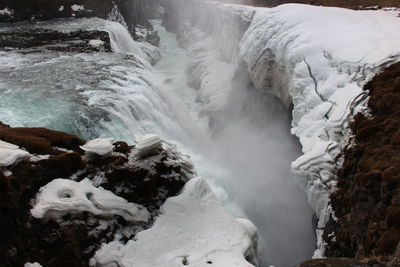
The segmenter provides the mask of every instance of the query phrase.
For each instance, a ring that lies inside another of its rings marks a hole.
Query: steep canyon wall
[[[299,138],[304,154],[292,163],[292,169],[306,193],[310,204],[319,219],[316,231],[318,240],[317,249],[314,256],[319,257],[325,254],[326,240],[330,243],[335,239],[335,226],[328,222],[336,221],[330,199],[331,194],[336,191],[338,172],[343,157],[348,158],[345,149],[352,135],[350,126],[354,116],[366,108],[368,101],[368,91],[364,90],[366,83],[382,70],[399,60],[399,50],[395,44],[399,41],[395,28],[398,22],[394,13],[392,18],[379,12],[367,11],[360,13],[343,9],[326,9],[319,7],[285,5],[272,10],[197,1],[170,0],[165,2],[164,23],[168,29],[177,32],[181,45],[188,49],[190,60],[188,68],[189,84],[199,90],[200,100],[205,103],[206,111],[213,115],[225,109],[227,102],[219,100],[218,95],[228,99],[237,80],[246,81],[260,91],[269,93],[278,97],[287,108],[293,108],[292,133]],[[365,47],[355,50],[350,48],[361,41],[367,42],[381,39],[381,27],[386,27],[390,41],[370,51]],[[355,33],[349,38],[329,40],[341,27]],[[338,250],[326,254],[361,258],[362,253],[354,249],[349,253],[338,254]],[[335,199],[335,208],[341,210],[337,203],[344,205],[351,205],[347,191],[345,204]],[[309,19],[309,14],[323,12],[324,16]],[[357,25],[362,25],[366,30],[356,29]],[[353,235],[346,232],[346,238]],[[373,243],[379,239],[375,235]],[[347,19],[338,20],[342,16]]]

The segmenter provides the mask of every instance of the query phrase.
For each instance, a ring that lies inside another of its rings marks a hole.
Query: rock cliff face
[[[335,241],[331,240],[328,251],[329,255],[353,257],[366,262],[386,264],[386,266],[400,266],[400,226],[399,222],[400,214],[400,131],[400,63],[393,65],[372,79],[364,88],[370,92],[369,108],[371,109],[370,116],[357,115],[351,127],[355,136],[350,145],[345,152],[344,164],[338,175],[338,189],[332,196],[332,204],[339,223],[334,223]]]

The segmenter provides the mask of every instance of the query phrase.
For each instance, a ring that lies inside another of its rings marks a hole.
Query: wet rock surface
[[[71,18],[97,17],[107,19],[116,7],[121,14],[132,36],[135,36],[135,26],[142,25],[148,28],[152,28],[148,20],[152,17],[155,9],[158,4],[158,0],[5,0],[0,2],[0,22],[13,22],[27,20],[46,20],[58,18]]]
[[[327,259],[320,259],[308,260],[301,263],[300,267],[352,267],[377,267],[381,265],[379,265],[369,264],[360,262],[350,259],[333,258],[329,258]]]
[[[366,85],[365,89],[370,91],[369,105],[371,116],[366,117],[361,114],[357,115],[352,125],[352,130],[355,136],[346,152],[343,167],[339,172],[338,189],[332,196],[332,205],[338,221],[331,220],[335,235],[328,233],[331,237],[328,248],[328,254],[334,256],[343,256],[355,258],[364,262],[385,264],[385,266],[400,266],[400,260],[400,158],[400,62],[385,70]]]
[[[36,28],[29,28],[27,29],[22,28],[10,31],[0,31],[0,50],[21,49],[28,53],[49,51],[70,52],[78,53],[97,52],[111,52],[111,48],[109,34],[104,31],[99,31],[95,30],[91,31],[87,31],[81,30],[73,32],[62,32],[48,29]]]
[[[27,262],[37,262],[44,266],[88,266],[90,259],[103,242],[109,242],[117,238],[122,242],[132,239],[137,232],[150,227],[154,218],[159,212],[159,207],[169,197],[177,194],[189,178],[182,174],[180,165],[176,163],[171,155],[161,147],[144,157],[139,158],[135,157],[135,147],[122,142],[114,143],[114,151],[110,156],[104,157],[83,155],[83,151],[78,146],[85,143],[78,138],[65,133],[39,128],[11,128],[2,124],[0,128],[0,139],[15,144],[28,151],[32,154],[30,160],[22,161],[9,167],[0,169],[0,250],[1,266],[22,266]],[[100,186],[129,201],[143,204],[151,214],[151,219],[148,223],[132,224],[117,216],[110,218],[101,218],[86,212],[75,214],[66,214],[60,219],[39,220],[32,217],[30,211],[34,204],[34,198],[40,188],[57,178],[64,178],[79,181],[89,177],[95,186]]]

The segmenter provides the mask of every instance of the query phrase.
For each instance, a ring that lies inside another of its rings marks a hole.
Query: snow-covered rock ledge
[[[293,103],[292,133],[298,137],[302,145],[303,155],[292,164],[292,170],[297,175],[299,182],[307,192],[308,199],[319,219],[317,230],[318,248],[314,256],[321,257],[324,253],[323,228],[331,215],[330,210],[329,195],[335,188],[338,157],[351,136],[349,124],[356,113],[364,110],[369,92],[363,91],[363,87],[377,72],[400,59],[400,19],[397,12],[383,11],[355,11],[344,9],[291,4],[269,9],[258,8],[251,23],[240,44],[240,56],[245,63],[256,88],[276,95],[288,106]]]
[[[257,244],[257,228],[247,219],[234,219],[223,207],[204,180],[200,178],[194,178],[187,183],[179,196],[168,199],[162,207],[163,212],[156,220],[152,228],[137,234],[135,238],[124,245],[119,242],[112,242],[105,245],[99,250],[91,261],[91,266],[104,267],[116,266],[127,267],[131,266],[150,267],[161,267],[165,266],[176,267],[184,265],[197,266],[255,266],[257,262],[256,256]]]
[[[179,151],[175,145],[154,134],[135,137],[135,143],[132,147],[123,142],[112,142],[112,138],[99,138],[85,142],[72,135],[42,128],[12,128],[0,123],[0,234],[2,238],[0,253],[4,266],[79,266],[88,266],[96,261],[96,266],[112,266],[113,261],[122,266],[167,266],[180,266],[186,262],[218,266],[237,263],[241,266],[255,266],[256,262],[257,230],[250,221],[233,218],[217,199],[203,179],[196,178],[196,171],[189,156]]]

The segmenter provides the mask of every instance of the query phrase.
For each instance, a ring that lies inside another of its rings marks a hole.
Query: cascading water
[[[117,23],[96,19],[82,19],[40,23],[40,26],[66,31],[78,28],[94,28],[107,30],[110,34],[113,50],[117,53],[73,54],[54,52],[24,55],[8,52],[0,52],[0,62],[9,62],[0,66],[0,121],[15,126],[39,126],[69,132],[87,139],[103,136],[132,142],[135,134],[154,133],[175,141],[184,149],[188,150],[201,176],[209,182],[218,196],[235,215],[247,215],[259,228],[261,240],[259,253],[261,265],[291,266],[311,256],[314,244],[311,221],[311,211],[308,207],[304,194],[295,183],[289,172],[291,162],[299,153],[299,149],[289,133],[289,119],[286,111],[279,105],[278,101],[267,95],[261,95],[251,88],[236,88],[228,101],[228,109],[219,118],[218,131],[211,133],[207,117],[200,117],[201,103],[196,101],[196,91],[186,85],[185,67],[188,55],[178,45],[174,34],[166,32],[159,21],[152,21],[161,38],[160,50],[164,57],[153,69],[147,61],[142,45],[132,40],[127,30]]]
[[[290,134],[290,115],[278,99],[267,94],[260,94],[253,87],[237,82],[229,99],[226,110],[215,119],[219,122],[209,134],[205,123],[197,125],[197,133],[202,133],[201,139],[191,139],[196,144],[192,151],[203,156],[193,157],[200,174],[210,183],[229,209],[238,216],[243,216],[243,212],[255,223],[259,230],[260,238],[259,258],[261,266],[268,266],[272,263],[276,266],[291,266],[312,255],[315,242],[312,226],[312,211],[309,207],[304,193],[296,183],[294,178],[290,172],[290,164],[300,153],[300,148],[297,142]],[[196,102],[196,90],[187,87],[184,67],[187,63],[185,59],[186,55],[184,51],[177,47],[177,42],[174,34],[165,32],[164,28],[160,27],[159,22],[155,22],[154,27],[159,32],[161,39],[160,48],[164,57],[156,66],[157,73],[160,77],[164,77],[169,84],[165,87],[173,92],[183,103],[192,115],[190,125],[193,125],[193,118],[198,118],[198,113],[202,107],[201,103]]]

